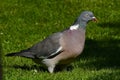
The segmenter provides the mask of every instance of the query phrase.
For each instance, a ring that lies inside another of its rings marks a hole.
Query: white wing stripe
[[[62,49],[61,45],[57,50],[57,51],[51,54],[50,56],[54,55],[61,51]]]

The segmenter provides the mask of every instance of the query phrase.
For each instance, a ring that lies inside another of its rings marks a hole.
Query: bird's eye
[[[88,13],[87,15],[86,13],[86,17],[89,17]]]

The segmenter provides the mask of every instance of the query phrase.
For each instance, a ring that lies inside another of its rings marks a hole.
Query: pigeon
[[[48,70],[51,74],[52,73],[54,72],[56,67],[61,68],[59,67],[64,67],[68,65],[81,54],[84,48],[85,38],[86,26],[89,21],[97,21],[97,20],[92,11],[83,11],[75,21],[70,27],[62,31],[60,31],[56,33],[54,33],[46,38],[44,40],[37,43],[31,47],[24,50],[22,50],[18,52],[13,53],[9,53],[5,56],[19,56],[29,58],[31,59],[36,63],[44,65]]]

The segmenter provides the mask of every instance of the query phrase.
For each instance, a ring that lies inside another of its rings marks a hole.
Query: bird
[[[41,64],[46,67],[49,73],[54,73],[56,67],[60,68],[61,67],[65,67],[71,63],[72,62],[81,54],[84,48],[85,40],[86,27],[88,22],[91,21],[95,21],[96,23],[97,19],[94,15],[92,11],[82,11],[78,17],[70,27],[61,31],[54,33],[41,41],[35,44],[29,48],[22,50],[18,52],[15,52],[6,54],[6,56],[17,56],[24,57],[32,59],[35,63]]]

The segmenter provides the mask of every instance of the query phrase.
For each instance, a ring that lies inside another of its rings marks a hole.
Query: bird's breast
[[[70,30],[65,32],[64,33],[64,34],[62,38],[61,39],[61,44],[65,50],[71,53],[78,54],[80,54],[82,51],[84,47],[85,37],[85,32],[82,30]]]

